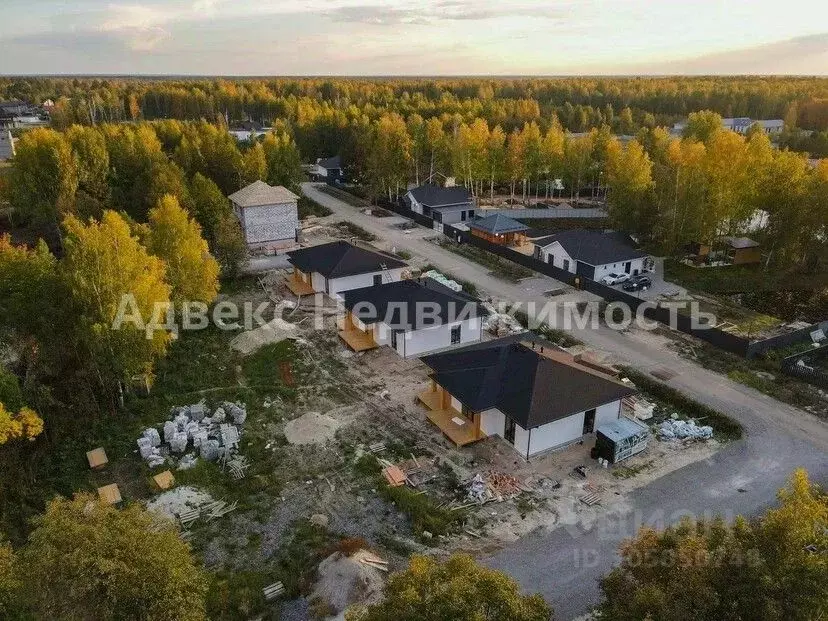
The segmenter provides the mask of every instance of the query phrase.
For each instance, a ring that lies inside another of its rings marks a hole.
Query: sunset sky
[[[633,0],[436,0],[368,2],[364,0],[161,0],[125,2],[102,0],[2,0],[3,18],[0,22],[0,74],[65,73],[276,75],[398,75],[681,74],[828,74],[828,4],[823,0],[791,0],[783,4],[768,1],[696,0],[692,2]]]

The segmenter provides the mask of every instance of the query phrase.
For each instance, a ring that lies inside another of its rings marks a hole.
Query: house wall
[[[629,262],[626,262],[611,263],[595,267],[595,275],[593,279],[599,281],[605,276],[611,273],[626,273],[625,264]],[[645,258],[640,258],[629,261],[630,265],[629,275],[633,275],[637,273],[640,274],[644,272],[644,268]]]
[[[452,224],[454,223],[470,221],[474,219],[474,207],[470,205],[467,207],[440,211],[441,217],[441,223],[446,224]],[[463,212],[465,212],[465,220],[463,217]]]
[[[386,282],[386,271],[381,270],[361,274],[357,274],[329,280],[329,289],[328,293],[332,298],[343,292],[354,289],[371,286],[373,285],[373,276],[379,275],[383,277],[383,282]],[[394,282],[401,280],[402,274],[405,268],[400,267],[387,270],[391,277],[391,281]],[[322,278],[322,287],[317,291],[324,291],[324,278]],[[313,287],[316,289],[316,282]]]
[[[583,436],[583,429],[585,413],[580,412],[529,430],[524,429],[521,425],[516,425],[514,447],[515,451],[524,457],[533,455],[580,440]],[[481,413],[481,422],[480,429],[487,435],[497,435],[503,437],[505,431],[506,417],[500,410],[493,408]],[[619,400],[596,407],[595,428],[617,419],[620,415],[621,402]]]
[[[407,196],[410,200],[411,210],[419,214],[423,214],[423,208],[421,204],[415,199],[411,193],[408,193]]]
[[[482,338],[482,321],[478,318],[471,318],[460,322],[455,322],[443,325],[414,331],[410,331],[398,336],[396,352],[401,356],[408,358],[418,356],[433,351],[451,347],[451,328],[457,325],[461,325],[461,338],[460,345],[478,341]],[[374,338],[379,345],[391,345],[391,329],[386,323],[378,323]]]
[[[241,208],[236,208],[236,213],[241,216],[240,220],[248,246],[262,246],[272,242],[294,242],[299,223],[298,212],[296,202]]]
[[[568,269],[569,272],[576,273],[576,262],[563,248],[560,243],[556,241],[548,246],[540,248],[540,253],[539,258],[543,261],[561,269]],[[564,260],[568,261],[568,268],[564,268]]]

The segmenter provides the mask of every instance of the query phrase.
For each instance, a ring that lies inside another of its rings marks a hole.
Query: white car
[[[601,280],[602,283],[609,286],[620,284],[630,279],[630,275],[625,273],[611,273],[604,276]]]

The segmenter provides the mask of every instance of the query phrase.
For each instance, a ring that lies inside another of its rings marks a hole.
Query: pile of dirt
[[[333,439],[337,430],[345,423],[330,416],[316,412],[309,412],[287,423],[284,430],[284,434],[289,443],[296,445],[321,444]]]
[[[230,343],[230,347],[244,355],[248,355],[269,344],[277,343],[287,338],[296,338],[297,330],[297,326],[284,320],[280,317],[275,317],[273,320],[255,329],[243,332],[236,336]]]
[[[318,580],[309,600],[327,602],[333,617],[328,617],[339,621],[344,620],[344,612],[350,605],[375,603],[381,599],[384,582],[384,572],[360,561],[361,558],[373,558],[372,554],[365,550],[360,550],[351,556],[346,556],[339,552],[336,552],[321,562],[318,568]]]

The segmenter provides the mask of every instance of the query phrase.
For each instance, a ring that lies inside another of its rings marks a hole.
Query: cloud
[[[561,19],[569,13],[569,5],[565,3],[561,6],[551,6],[548,1],[533,1],[514,3],[490,0],[471,2],[464,0],[438,0],[414,5],[402,5],[396,6],[372,4],[339,6],[323,13],[333,21],[380,25],[421,24],[436,24],[453,21],[476,21],[506,17],[516,18]]]

